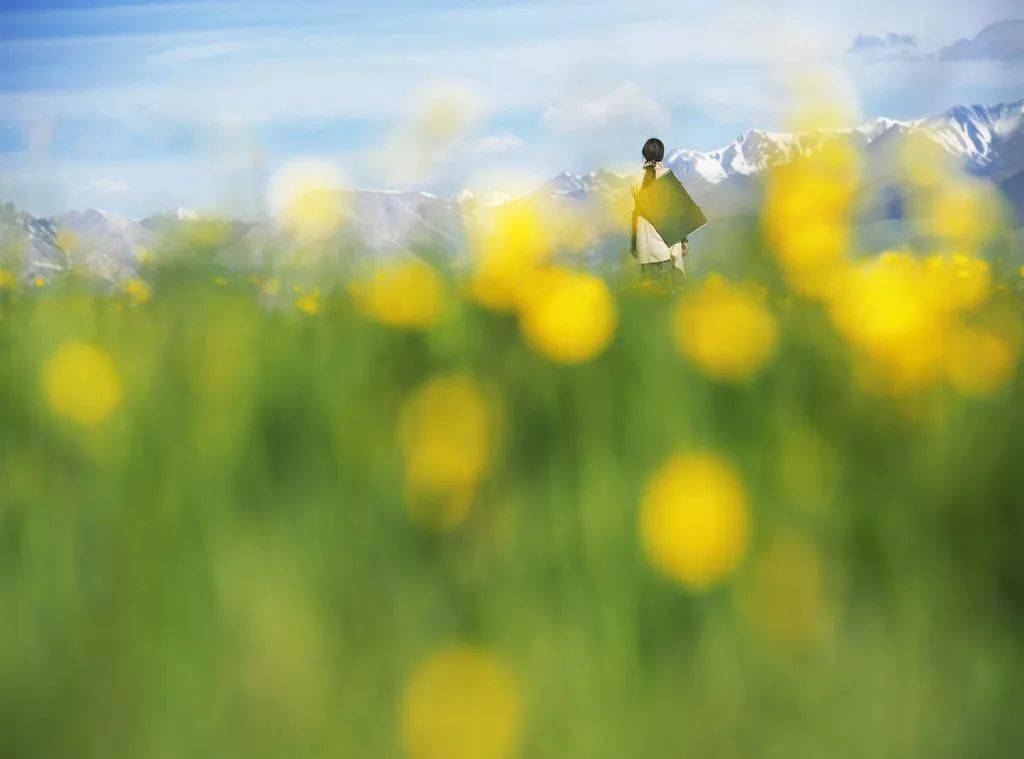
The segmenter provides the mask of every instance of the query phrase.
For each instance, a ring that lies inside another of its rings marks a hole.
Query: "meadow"
[[[21,287],[12,268],[0,282],[0,752],[11,757],[353,756],[470,757],[1005,757],[1024,751],[1019,705],[1024,694],[1024,498],[1019,475],[1024,446],[1024,382],[1019,371],[1023,294],[1019,244],[982,189],[962,178],[915,175],[931,246],[926,251],[854,251],[849,230],[857,196],[855,155],[829,148],[776,172],[762,222],[734,236],[732,251],[697,251],[705,263],[673,294],[551,263],[552,248],[565,238],[528,204],[500,208],[476,240],[479,262],[469,271],[412,260],[344,279],[301,263],[242,270],[224,267],[209,251],[151,256],[138,278],[111,286],[74,275]],[[314,194],[292,208],[296,230],[337,210]]]

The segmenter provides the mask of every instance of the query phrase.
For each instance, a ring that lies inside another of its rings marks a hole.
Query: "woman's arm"
[[[634,208],[632,213],[631,234],[631,242],[630,251],[633,257],[637,259],[637,225],[639,213],[634,201]]]

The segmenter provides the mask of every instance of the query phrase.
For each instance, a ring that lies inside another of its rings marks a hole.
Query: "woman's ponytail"
[[[656,161],[648,161],[643,164],[644,178],[642,182],[641,189],[644,189],[656,180]]]
[[[641,189],[645,188],[656,179],[656,164],[663,160],[665,150],[663,142],[657,138],[650,138],[645,143],[642,150],[642,155],[645,160],[644,167],[644,177]]]

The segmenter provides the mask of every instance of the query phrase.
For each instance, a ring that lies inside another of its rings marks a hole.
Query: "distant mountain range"
[[[820,145],[824,137],[840,134],[848,136],[863,154],[868,182],[879,185],[893,180],[895,154],[901,139],[913,134],[927,136],[938,144],[971,174],[991,180],[1011,193],[1019,193],[1019,181],[1012,181],[1024,168],[1024,99],[1015,103],[992,106],[957,106],[938,116],[910,121],[879,118],[856,128],[827,133],[776,133],[755,129],[746,131],[725,147],[708,152],[684,149],[671,151],[664,160],[712,217],[730,216],[754,210],[760,200],[758,189],[760,175],[770,166],[792,160]],[[581,175],[564,172],[542,188],[543,193],[579,201],[592,196],[623,190],[632,178],[605,171],[597,171]],[[1019,194],[1012,194],[1011,199],[1019,209],[1021,200]]]
[[[937,116],[909,121],[880,118],[855,128],[832,133],[776,133],[750,129],[722,148],[707,152],[684,149],[669,152],[665,160],[713,220],[754,212],[760,203],[760,177],[767,168],[809,152],[824,139],[840,133],[853,140],[864,156],[867,182],[880,192],[894,180],[894,162],[901,138],[917,133],[935,141],[969,173],[997,184],[1024,225],[1024,100],[995,106],[957,106]],[[0,206],[0,255],[22,254],[24,278],[50,277],[69,268],[84,267],[104,279],[115,280],[136,273],[141,255],[157,246],[162,237],[204,222],[202,215],[180,208],[136,221],[92,208],[43,219],[6,205]],[[457,259],[465,250],[465,219],[484,208],[508,201],[508,196],[479,197],[465,191],[453,199],[420,192],[363,191],[351,192],[351,215],[338,246],[380,260],[424,250],[440,250]],[[561,173],[535,191],[531,197],[545,202],[577,204],[622,200],[633,176],[600,170],[584,174]],[[225,260],[244,265],[265,263],[288,243],[271,221],[252,224],[231,221],[224,244]],[[899,215],[902,210],[889,204],[877,211],[880,217]]]

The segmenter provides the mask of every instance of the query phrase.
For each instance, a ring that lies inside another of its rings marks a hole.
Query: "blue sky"
[[[961,102],[990,103],[1024,98],[1024,59],[997,59],[988,54],[947,56],[940,51],[998,21],[1024,16],[1014,0],[926,0],[838,2],[791,0],[783,10],[752,1],[624,0],[549,2],[379,0],[375,3],[243,0],[154,2],[55,0],[0,2],[0,197],[40,214],[96,206],[135,216],[178,205],[251,217],[263,212],[265,184],[280,166],[299,157],[331,162],[348,183],[362,187],[418,187],[448,194],[463,188],[522,190],[562,171],[633,165],[644,138],[657,132],[669,146],[708,149],[722,146],[746,128],[782,129],[795,86],[811,71],[859,118],[925,116]]]

